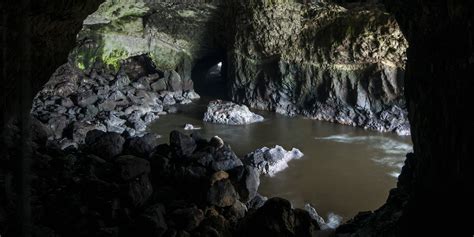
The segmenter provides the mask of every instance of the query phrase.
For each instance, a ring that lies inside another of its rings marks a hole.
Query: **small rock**
[[[198,127],[195,127],[191,124],[185,124],[184,126],[184,130],[199,130],[202,128]]]

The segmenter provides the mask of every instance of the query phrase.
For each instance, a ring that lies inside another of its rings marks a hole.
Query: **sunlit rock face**
[[[383,131],[394,131],[400,134],[410,134],[403,94],[403,80],[407,43],[394,18],[373,5],[361,5],[357,7],[347,8],[331,4],[321,4],[303,5],[289,2],[281,3],[245,3],[238,1],[232,6],[235,16],[235,39],[228,52],[231,96],[233,100],[245,103],[255,108],[273,110],[287,115],[301,114],[318,119]]]

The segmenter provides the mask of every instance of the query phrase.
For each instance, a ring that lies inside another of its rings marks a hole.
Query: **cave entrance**
[[[227,81],[226,72],[227,66],[225,58],[222,54],[218,56],[213,56],[204,58],[196,63],[192,70],[192,79],[194,83],[194,88],[196,92],[202,96],[218,99],[229,100]]]

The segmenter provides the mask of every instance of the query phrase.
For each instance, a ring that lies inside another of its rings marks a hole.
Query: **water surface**
[[[289,167],[272,177],[261,177],[260,193],[268,197],[279,196],[290,200],[295,207],[302,207],[306,203],[312,204],[322,216],[326,217],[330,212],[341,216],[346,220],[352,217],[360,211],[373,210],[379,207],[385,202],[389,189],[396,187],[396,180],[404,161],[405,154],[411,150],[411,139],[407,137],[400,137],[394,134],[381,133],[372,131],[299,117],[291,118],[265,111],[254,111],[266,117],[263,122],[247,125],[237,126],[203,123],[202,119],[208,100],[203,99],[193,104],[179,106],[179,113],[160,117],[150,128],[153,132],[163,135],[162,142],[168,142],[168,135],[173,130],[179,130],[188,134],[193,131],[183,131],[184,124],[189,123],[202,128],[199,132],[207,138],[217,135],[224,139],[240,157],[256,149],[264,146],[271,147],[281,144],[287,150],[295,147],[299,149],[306,155],[302,159],[289,161]]]

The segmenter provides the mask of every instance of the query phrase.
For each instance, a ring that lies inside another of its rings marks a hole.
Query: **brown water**
[[[265,121],[249,125],[239,126],[213,124],[201,122],[206,108],[206,99],[194,104],[180,106],[178,114],[172,114],[160,117],[150,128],[153,132],[163,135],[162,142],[168,142],[168,134],[173,130],[179,130],[188,134],[193,131],[184,131],[183,125],[189,123],[202,128],[199,132],[207,138],[217,135],[224,139],[240,157],[258,148],[280,145],[288,150],[295,146],[305,154],[302,159],[289,161],[288,168],[278,173],[273,177],[261,177],[260,193],[268,197],[279,196],[290,200],[295,207],[301,207],[306,203],[312,204],[321,215],[326,218],[327,214],[334,213],[341,216],[346,220],[352,217],[360,211],[373,210],[379,207],[385,202],[389,190],[396,186],[396,177],[400,171],[406,153],[411,150],[411,139],[407,137],[402,137],[392,134],[387,134],[303,118],[290,118],[273,113],[262,111],[255,111],[265,117]]]

